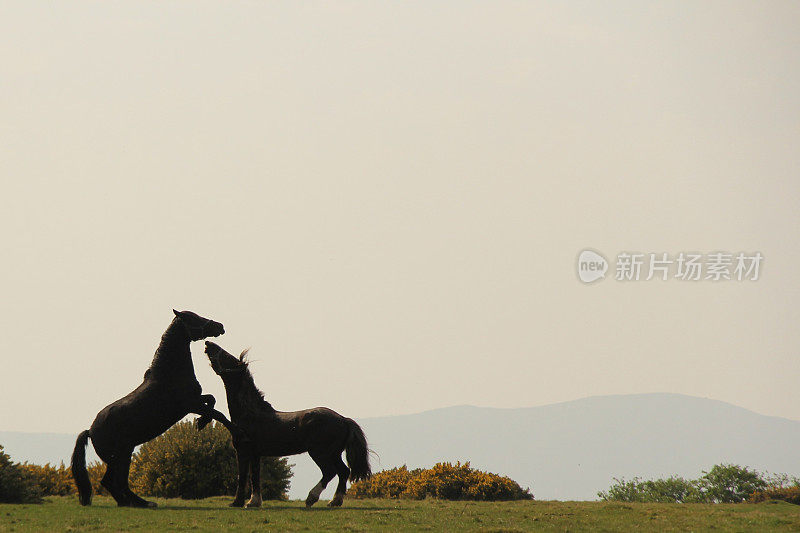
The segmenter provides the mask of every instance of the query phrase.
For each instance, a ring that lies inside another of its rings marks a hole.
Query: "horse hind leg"
[[[119,506],[145,507],[152,508],[157,507],[156,503],[147,501],[136,495],[129,487],[128,481],[132,450],[126,453],[120,454],[114,464],[114,471],[112,481],[116,493],[120,495],[124,501],[122,504],[116,496],[115,497]]]
[[[106,472],[101,480],[101,484],[110,494],[114,499],[119,507],[130,506],[130,499],[124,487],[122,487],[119,481],[120,476],[119,469],[119,462],[115,457],[111,462],[107,463]]]
[[[106,470],[102,478],[100,483],[117,502],[119,505],[120,499],[115,495],[116,491],[114,485],[114,470],[112,464],[108,463],[106,465]]]
[[[127,492],[128,496],[131,502],[133,507],[152,508],[158,507],[156,503],[145,500],[137,495],[128,487]]]
[[[101,431],[96,431],[92,438],[92,442],[96,452],[100,458],[106,465],[106,469],[102,478],[100,484],[114,499],[119,506],[123,506],[127,505],[128,499],[127,495],[118,491],[116,485],[118,455],[118,451],[108,445],[107,440],[103,438],[105,434]]]
[[[341,455],[338,455],[334,461],[339,479],[335,495],[329,504],[330,507],[338,507],[342,505],[347,487],[347,481],[350,474],[350,470],[342,460]]]
[[[315,455],[311,455],[312,458],[322,471],[322,477],[319,483],[313,487],[309,493],[305,502],[306,507],[310,507],[316,503],[329,482],[336,474],[336,467],[333,462],[329,457],[320,457]]]

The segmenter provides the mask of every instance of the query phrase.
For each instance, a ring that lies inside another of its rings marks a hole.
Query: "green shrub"
[[[768,488],[777,488],[800,487],[800,479],[794,476],[790,476],[784,473],[778,474],[764,473],[762,477],[766,483]]]
[[[132,459],[130,480],[131,488],[140,495],[172,498],[197,499],[219,495],[235,495],[238,471],[235,452],[229,432],[222,425],[213,424],[198,432],[192,422],[186,421],[177,424],[160,436],[142,445]],[[263,458],[262,463],[262,498],[267,499],[286,499],[291,471],[285,458]]]
[[[26,470],[24,466],[11,461],[10,457],[3,450],[2,444],[0,446],[0,503],[41,503],[42,497],[41,490],[34,477]]]
[[[770,486],[777,487],[796,479],[783,475],[768,477],[748,468],[730,464],[719,464],[712,467],[708,472],[704,471],[703,476],[696,480],[689,480],[679,477],[642,481],[638,476],[629,481],[614,478],[614,484],[606,491],[598,492],[598,497],[607,501],[643,502],[674,502],[681,503],[696,502],[719,503],[738,503],[744,501],[753,494]]]
[[[642,481],[638,476],[628,481],[621,479],[614,478],[615,483],[611,486],[607,492],[598,492],[598,497],[607,501],[668,503],[674,502],[678,503],[701,502],[706,501],[705,495],[695,481],[673,476],[665,479],[648,480]]]
[[[612,478],[614,482],[607,491],[600,491],[596,494],[601,500],[608,501],[635,502],[639,502],[644,501],[645,490],[641,487],[642,482],[640,478],[635,477],[631,480],[627,481],[623,478]]]
[[[287,500],[290,483],[290,479],[292,475],[291,466],[286,458],[276,458],[270,457],[261,459],[261,477],[260,475],[262,499],[271,500]],[[234,484],[228,494],[235,494],[235,485]]]
[[[715,503],[739,503],[745,501],[752,493],[767,488],[767,483],[757,471],[737,465],[727,464],[720,464],[714,466],[698,480],[701,489],[706,494],[708,501]]]
[[[430,469],[408,470],[405,466],[376,473],[371,478],[351,484],[348,494],[356,498],[398,498],[423,499],[427,497],[450,500],[474,500],[497,501],[528,499],[534,499],[528,489],[523,489],[515,482],[509,478],[472,469],[469,462],[463,463],[438,463]]]

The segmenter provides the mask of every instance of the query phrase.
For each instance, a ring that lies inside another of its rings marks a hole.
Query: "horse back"
[[[99,444],[103,441],[112,442],[114,447],[125,445],[136,445],[146,442],[159,435],[188,414],[192,401],[200,396],[201,388],[197,381],[175,384],[168,384],[152,379],[146,374],[145,380],[133,391],[102,409],[97,415],[91,427],[93,441]]]
[[[319,407],[305,410],[289,412],[273,411],[269,413],[262,413],[256,417],[248,416],[233,420],[250,436],[255,439],[255,447],[260,455],[273,456],[292,455],[320,449],[333,449],[343,444],[349,434],[347,419],[329,408]]]

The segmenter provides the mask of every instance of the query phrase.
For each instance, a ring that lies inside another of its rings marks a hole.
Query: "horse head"
[[[201,340],[210,337],[215,337],[224,334],[225,330],[221,323],[202,317],[190,311],[177,311],[172,309],[178,321],[185,326],[190,340],[192,341]]]
[[[242,352],[238,358],[227,352],[218,345],[210,341],[206,341],[204,350],[211,364],[212,368],[216,374],[222,377],[235,373],[243,372],[247,369],[248,363],[245,358],[248,351],[247,349]]]

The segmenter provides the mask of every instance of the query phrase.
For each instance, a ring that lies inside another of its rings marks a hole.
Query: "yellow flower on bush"
[[[483,500],[487,501],[533,499],[532,495],[528,489],[522,489],[519,484],[507,477],[472,469],[469,462],[452,464],[448,462],[435,464],[431,469],[408,470],[406,466],[382,471],[375,474],[369,479],[357,482],[350,487],[348,494],[357,498],[393,498],[416,499],[432,498],[452,500]]]

